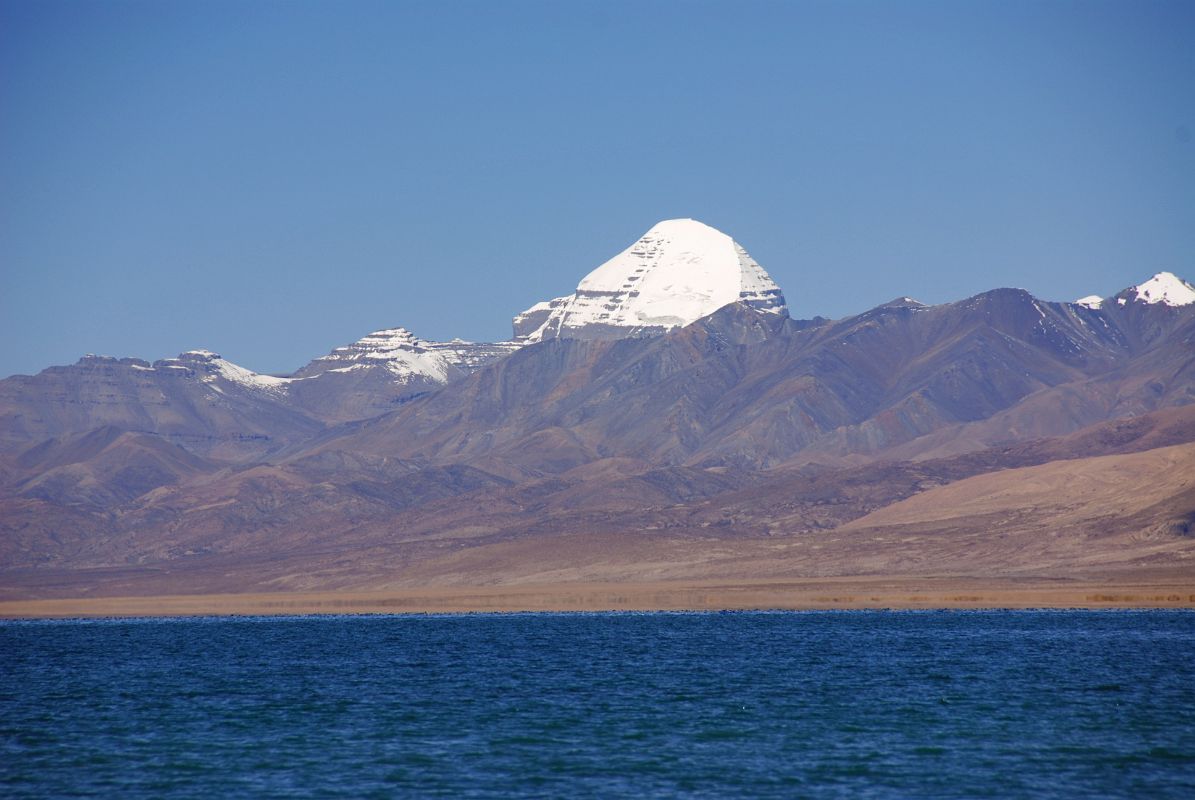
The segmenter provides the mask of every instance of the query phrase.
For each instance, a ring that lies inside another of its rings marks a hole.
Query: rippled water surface
[[[502,615],[421,617],[255,618],[137,621],[0,623],[0,796],[222,797],[893,797],[1195,797],[1195,614],[1186,612],[831,612],[823,613]]]

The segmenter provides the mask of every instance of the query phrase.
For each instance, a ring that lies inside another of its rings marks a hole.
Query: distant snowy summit
[[[287,387],[290,399],[303,409],[326,419],[352,420],[376,415],[466,375],[518,348],[514,342],[475,343],[457,339],[447,342],[438,342],[421,339],[406,329],[399,327],[375,331],[352,343],[335,348],[326,355],[313,360],[292,375]]]
[[[137,385],[163,381],[177,388],[189,382],[204,388],[206,403],[219,398],[268,399],[332,422],[362,419],[389,411],[407,401],[438,388],[510,353],[521,345],[512,342],[474,343],[457,339],[450,342],[436,342],[420,339],[402,327],[375,331],[350,344],[334,348],[329,354],[315,359],[288,377],[258,374],[205,349],[189,350],[174,358],[149,362],[139,359],[121,359],[89,355],[75,366],[88,370],[102,369],[111,375],[120,374]]]
[[[657,334],[693,323],[732,303],[742,303],[764,312],[787,315],[787,304],[780,289],[763,268],[732,237],[693,219],[678,219],[659,222],[631,246],[584,277],[572,295],[540,302],[513,318],[516,341],[532,343],[551,338],[620,338]]]
[[[1130,302],[1139,302],[1151,305],[1159,304],[1172,307],[1179,307],[1195,304],[1195,286],[1170,272],[1163,271],[1156,274],[1143,283],[1126,289],[1108,299],[1092,295],[1074,301],[1076,305],[1094,309],[1100,308],[1105,302],[1113,300],[1119,305],[1123,306]]]
[[[224,359],[220,354],[204,349],[185,351],[175,358],[160,359],[151,363],[138,358],[117,358],[89,354],[79,361],[79,365],[92,366],[100,364],[126,368],[134,373],[157,374],[197,380],[222,394],[231,389],[255,391],[259,390],[274,393],[284,390],[289,379],[259,374]]]
[[[435,342],[421,339],[406,329],[400,327],[375,331],[350,344],[335,348],[328,354],[312,361],[293,374],[295,379],[304,379],[331,373],[340,374],[378,369],[384,370],[393,377],[401,379],[420,376],[442,384],[454,377],[466,374],[518,347],[513,343],[475,343],[457,339],[447,342]]]
[[[144,371],[172,371],[196,377],[222,393],[229,383],[243,389],[276,392],[292,392],[316,383],[320,378],[377,376],[388,382],[403,385],[421,381],[435,387],[466,374],[520,347],[515,343],[473,343],[457,339],[450,342],[434,342],[420,339],[402,327],[376,331],[348,345],[335,348],[328,354],[315,359],[291,375],[282,377],[259,374],[238,365],[209,350],[198,349],[184,352],[176,358],[159,360],[150,365],[138,359],[124,359],[132,369]]]
[[[1125,291],[1131,292],[1136,300],[1150,304],[1162,304],[1170,306],[1183,306],[1195,303],[1195,288],[1188,282],[1169,272],[1160,272],[1144,283]]]

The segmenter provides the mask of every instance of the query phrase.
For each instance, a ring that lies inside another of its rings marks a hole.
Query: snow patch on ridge
[[[1116,300],[1116,305],[1123,306],[1130,302],[1139,302],[1151,305],[1158,304],[1174,307],[1179,307],[1195,304],[1195,286],[1170,272],[1163,271],[1156,274],[1141,284],[1127,288],[1107,300]],[[1073,304],[1092,309],[1099,309],[1107,301],[1097,295],[1090,295],[1076,300]]]
[[[286,386],[291,379],[259,374],[221,358],[217,357],[213,362],[216,366],[221,376],[235,383],[252,388],[270,389],[275,390]]]
[[[153,371],[161,369],[184,370],[191,370],[198,374],[202,382],[209,384],[217,391],[223,391],[219,384],[220,378],[247,389],[277,393],[283,391],[292,379],[259,374],[238,365],[225,359],[217,353],[204,349],[196,349],[181,353],[177,358],[158,360],[149,368],[133,365],[136,369]]]

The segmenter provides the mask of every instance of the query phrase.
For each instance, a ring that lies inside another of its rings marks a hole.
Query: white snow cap
[[[291,379],[259,374],[221,358],[217,357],[213,361],[222,377],[233,382],[252,389],[280,390],[289,383]]]
[[[1195,303],[1195,288],[1191,284],[1169,272],[1159,272],[1145,282],[1131,289],[1136,295],[1136,300],[1150,304],[1161,303],[1170,306],[1183,306]]]
[[[395,383],[409,383],[420,379],[443,384],[453,378],[471,371],[519,347],[515,342],[486,343],[480,344],[455,339],[450,342],[435,342],[422,339],[402,327],[375,331],[348,345],[337,347],[328,354],[314,360],[296,372],[294,378],[305,379],[328,373],[345,373],[378,368],[388,372]]]
[[[1096,295],[1090,295],[1074,301],[1074,304],[1091,309],[1098,309],[1101,305],[1104,299]]]
[[[202,374],[200,380],[211,385],[215,389],[222,392],[218,382],[220,378],[251,390],[264,390],[274,393],[284,391],[290,379],[256,373],[223,358],[220,354],[204,349],[195,349],[182,352],[177,359],[164,359],[155,363],[152,369],[163,368],[171,369],[191,367],[197,368]]]
[[[327,355],[315,360],[295,374],[304,378],[324,372],[346,372],[376,366],[382,366],[398,378],[408,379],[418,376],[442,383],[447,381],[452,371],[449,361],[442,353],[435,352],[433,343],[422,340],[402,327],[374,331],[351,344],[335,348]]]
[[[572,296],[551,302],[554,307],[544,324],[526,337],[528,342],[556,336],[572,337],[634,335],[686,326],[732,303],[742,302],[762,311],[785,315],[788,309],[780,289],[761,266],[730,236],[693,219],[678,219],[659,222],[631,246],[587,275]],[[522,314],[521,318],[545,310],[541,302]]]

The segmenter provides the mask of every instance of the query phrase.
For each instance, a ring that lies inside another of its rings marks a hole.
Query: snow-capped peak
[[[1159,303],[1171,306],[1184,306],[1195,303],[1195,287],[1172,273],[1163,271],[1156,274],[1145,282],[1128,290],[1135,295],[1135,299],[1148,304],[1155,304]]]
[[[177,358],[160,360],[153,364],[153,369],[188,368],[202,375],[199,379],[219,390],[218,380],[223,379],[247,389],[275,392],[284,390],[291,379],[259,374],[225,359],[220,354],[204,349],[194,349],[180,354]]]
[[[466,374],[518,347],[513,343],[473,343],[457,339],[450,342],[435,342],[424,340],[402,327],[375,331],[348,345],[335,348],[327,355],[314,360],[295,373],[295,378],[308,378],[327,373],[344,373],[368,370],[382,370],[390,376],[390,380],[400,383],[423,380],[442,385],[452,378]]]
[[[766,272],[732,237],[693,219],[676,219],[659,222],[627,249],[585,276],[572,296],[537,304],[515,318],[516,332],[530,341],[559,336],[569,338],[597,338],[633,336],[664,331],[687,325],[733,303],[742,302],[764,312],[788,314],[782,292]],[[522,334],[530,320],[543,321],[535,330]]]
[[[1103,302],[1103,298],[1097,295],[1089,295],[1075,300],[1073,304],[1085,307],[1091,309],[1098,309]]]
[[[296,377],[306,378],[329,372],[346,372],[377,367],[383,368],[397,378],[407,379],[422,377],[437,383],[446,383],[453,370],[443,354],[434,352],[430,343],[420,339],[405,328],[398,327],[375,331],[350,344],[335,348],[328,354],[313,361],[296,373]]]

